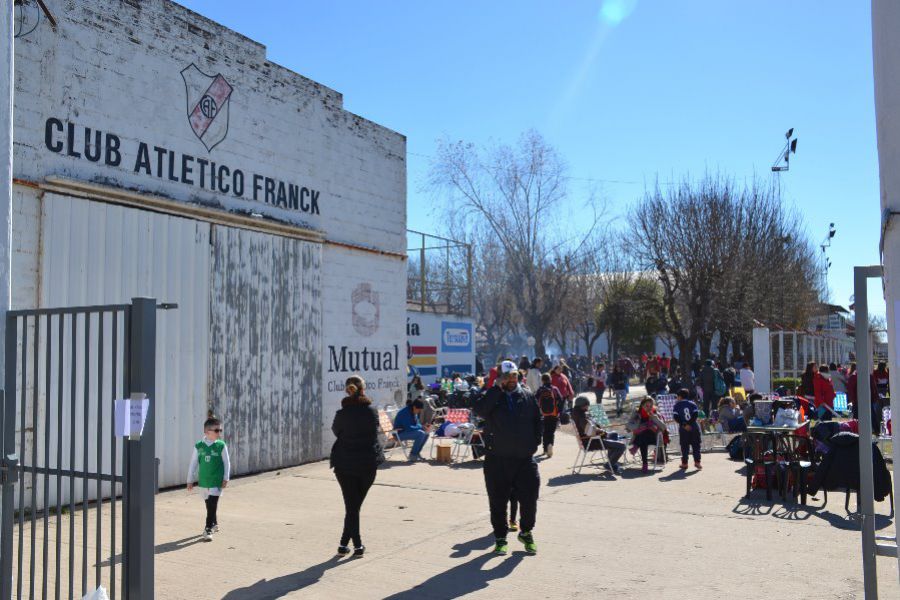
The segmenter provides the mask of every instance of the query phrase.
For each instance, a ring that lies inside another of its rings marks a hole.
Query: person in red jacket
[[[571,402],[575,395],[573,388],[568,378],[562,371],[561,365],[557,364],[551,370],[552,385],[558,389],[563,398],[566,403],[567,408],[571,406]]]
[[[833,403],[835,396],[834,388],[830,378],[827,377],[828,371],[827,365],[822,365],[813,377],[814,403],[817,415],[820,420],[830,420],[833,413]]]

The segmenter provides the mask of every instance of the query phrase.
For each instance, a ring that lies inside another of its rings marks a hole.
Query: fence
[[[796,331],[778,331],[770,333],[772,374],[774,378],[792,377],[799,378],[802,374],[808,362],[815,362],[819,364],[840,363],[846,363],[850,358],[853,351],[853,340],[844,335],[839,334],[815,333]]]
[[[408,230],[408,238],[410,245],[407,251],[408,264],[407,307],[411,310],[468,316],[472,314],[472,250],[469,244],[446,238]]]
[[[2,527],[0,539],[0,598],[78,598],[102,584],[115,597],[139,600],[153,598],[153,536],[155,476],[153,400],[155,373],[156,301],[151,299],[135,299],[132,304],[16,311],[7,312],[5,389],[0,427],[5,468],[2,489]],[[115,400],[140,392],[151,398],[151,407],[141,439],[118,438],[115,429]]]

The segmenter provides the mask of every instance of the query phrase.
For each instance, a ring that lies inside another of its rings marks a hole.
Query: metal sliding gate
[[[79,598],[102,585],[113,599],[149,599],[153,597],[153,520],[156,479],[153,407],[155,368],[155,336],[156,300],[138,297],[131,304],[13,311],[7,312],[5,397],[0,415],[3,453],[0,553],[0,598]],[[116,436],[115,400],[144,393],[152,401],[143,434],[138,440]]]

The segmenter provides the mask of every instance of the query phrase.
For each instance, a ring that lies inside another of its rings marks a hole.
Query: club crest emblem
[[[185,85],[186,93],[187,117],[192,130],[209,152],[225,138],[228,132],[230,97],[234,89],[221,74],[209,75],[203,72],[193,63],[181,71]]]
[[[352,323],[355,330],[358,334],[365,337],[369,337],[376,333],[379,327],[380,321],[380,302],[379,293],[372,288],[371,284],[367,283],[360,283],[353,291],[351,296],[352,306]]]

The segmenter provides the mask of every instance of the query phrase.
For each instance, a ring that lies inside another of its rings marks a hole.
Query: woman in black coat
[[[337,438],[332,448],[330,462],[341,488],[346,510],[343,531],[337,553],[344,556],[350,553],[349,542],[353,542],[355,556],[363,556],[365,549],[360,538],[360,512],[362,504],[375,479],[378,465],[384,461],[383,446],[383,434],[380,429],[378,413],[365,393],[365,382],[359,376],[351,376],[346,380],[345,387],[346,396],[342,401],[342,408],[337,411],[332,427],[333,432]]]

